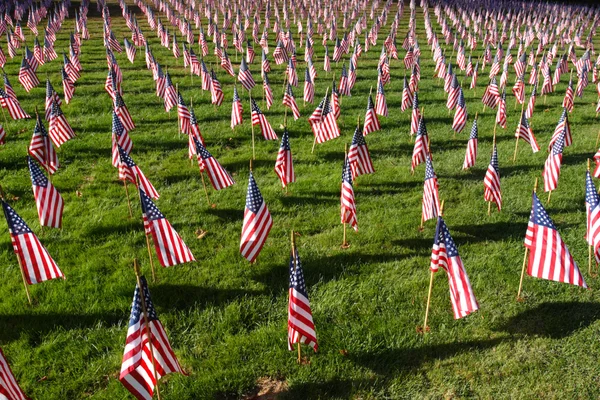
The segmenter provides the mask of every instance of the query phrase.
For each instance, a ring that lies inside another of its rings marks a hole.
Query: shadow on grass
[[[352,396],[363,390],[367,389],[375,384],[375,380],[358,379],[348,380],[343,380],[335,378],[324,382],[304,382],[291,385],[287,391],[281,393],[278,399],[299,399],[322,398],[355,398]]]
[[[538,305],[510,318],[502,325],[494,329],[497,331],[503,331],[515,335],[528,335],[546,337],[554,339],[560,339],[569,336],[578,330],[586,328],[600,318],[600,307],[597,303],[589,302],[547,302]]]
[[[217,208],[209,208],[204,211],[207,213],[215,216],[224,221],[233,222],[242,221],[244,217],[244,210],[240,209],[224,208],[221,209]]]
[[[196,305],[224,305],[234,300],[251,296],[263,295],[267,292],[254,290],[234,289],[221,289],[209,287],[205,287],[183,284],[159,284],[152,287],[152,298],[154,303],[160,306],[160,308],[167,310],[187,310]]]

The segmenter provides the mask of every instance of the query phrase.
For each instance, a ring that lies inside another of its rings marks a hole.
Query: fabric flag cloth
[[[230,125],[233,130],[235,126],[242,124],[243,120],[243,106],[240,98],[238,94],[237,88],[238,87],[234,86],[232,105],[231,123]]]
[[[558,180],[560,175],[562,161],[563,151],[565,144],[565,133],[564,131],[554,143],[545,163],[543,172],[544,184],[544,191],[547,192],[557,189]]]
[[[292,112],[294,120],[298,120],[300,117],[300,112],[293,93],[292,87],[288,82],[287,87],[287,89],[285,90],[283,99],[282,104],[290,109]]]
[[[119,152],[118,147],[121,147],[126,154],[130,154],[133,146],[133,144],[128,132],[123,125],[120,119],[115,110],[113,111],[112,120],[112,165],[118,169],[119,163]]]
[[[527,118],[524,113],[522,113],[521,120],[517,128],[515,136],[518,141],[520,137],[521,138],[531,145],[533,153],[539,152],[540,148],[534,134],[530,126]]]
[[[262,249],[272,227],[273,222],[271,216],[257,185],[251,170],[250,174],[241,236],[240,249],[241,254],[251,263],[255,261]]]
[[[276,134],[270,124],[267,120],[265,116],[261,111],[253,98],[251,100],[251,121],[252,125],[259,125],[262,134],[265,140],[277,140],[278,138]]]
[[[38,114],[31,141],[28,149],[29,155],[39,162],[46,170],[50,175],[55,173],[59,167],[59,160],[46,129],[43,124],[41,117]]]
[[[453,132],[459,133],[463,130],[466,125],[467,119],[467,113],[466,104],[462,88],[459,87],[459,91],[458,98],[456,104],[456,108],[452,126]]]
[[[411,171],[414,171],[414,168],[424,162],[429,152],[428,134],[424,119],[421,117],[418,124],[418,128],[414,146],[413,151],[411,162]]]
[[[477,119],[474,119],[470,135],[468,142],[465,158],[463,165],[463,171],[474,166],[476,161],[478,146],[478,132]]]
[[[204,145],[196,138],[194,138],[194,142],[196,149],[196,154],[200,172],[206,171],[212,185],[215,190],[220,190],[229,187],[235,183],[230,175],[220,164],[206,149]]]
[[[341,224],[349,223],[355,231],[358,231],[356,208],[352,180],[352,175],[350,165],[347,157],[344,164],[342,176],[341,195]]]
[[[164,267],[168,267],[193,261],[195,260],[190,250],[185,244],[179,235],[173,228],[166,218],[148,196],[141,187],[138,189],[140,194],[143,220],[146,234],[151,234],[152,236],[158,258],[160,263]]]
[[[2,349],[0,349],[0,399],[13,400],[29,400],[29,397],[27,397],[20,387],[7,361]]]
[[[426,164],[423,195],[422,204],[422,221],[424,222],[439,216],[440,204],[437,177],[434,170],[430,154],[426,154]]]
[[[36,203],[40,225],[55,228],[61,228],[64,205],[64,201],[60,194],[44,175],[33,159],[29,156],[27,157],[34,196]]]
[[[556,127],[552,136],[548,148],[549,152],[558,138],[564,133],[564,146],[566,147],[572,145],[572,134],[570,126],[568,119],[568,114],[567,109],[563,108],[563,111]]]
[[[434,241],[431,258],[430,269],[433,272],[437,272],[441,266],[447,273],[449,284],[450,297],[454,316],[455,319],[460,319],[478,310],[479,306],[474,294],[471,284],[458,251],[457,247],[442,217],[439,215],[437,223]]]
[[[137,180],[139,179],[139,184],[144,191],[146,193],[153,199],[158,199],[160,196],[152,184],[146,177],[130,156],[119,145],[117,147],[119,154],[119,180],[128,181],[138,186]]]
[[[57,101],[54,98],[50,115],[49,124],[49,128],[48,132],[51,139],[55,146],[59,149],[62,144],[75,137],[73,130],[68,122]]]
[[[30,285],[53,279],[64,278],[63,274],[44,246],[40,243],[37,237],[13,208],[8,205],[3,199],[1,201],[5,217],[7,221],[13,249],[18,258],[27,283]]]
[[[191,116],[188,108],[181,94],[178,91],[177,96],[178,97],[177,104],[177,111],[179,123],[179,129],[181,133],[188,135],[190,134],[190,120]]]
[[[373,132],[381,130],[381,126],[374,108],[374,105],[371,94],[368,98],[368,103],[365,116],[364,122],[363,135],[365,136]]]
[[[286,187],[289,183],[297,181],[296,180],[293,164],[292,154],[289,139],[289,134],[287,128],[284,128],[284,131],[282,135],[282,138],[276,161],[274,170],[277,175],[280,179],[282,184],[282,187]]]
[[[309,119],[314,117],[319,117],[316,121],[316,126],[312,131],[317,133],[316,143],[322,143],[336,138],[340,136],[340,131],[337,123],[335,114],[329,96],[326,96],[322,102],[322,107],[320,111],[320,115],[317,116],[317,110],[319,110],[320,106],[315,110]]]
[[[167,374],[178,372],[186,375],[179,363],[172,349],[163,326],[159,320],[151,299],[146,279],[142,275],[139,279],[142,289],[136,284],[130,316],[126,342],[119,379],[124,386],[139,400],[151,400],[158,379]],[[144,314],[144,308],[146,312],[147,318]]]
[[[7,109],[8,112],[11,118],[14,120],[31,118],[23,109],[20,104],[16,99],[0,88],[0,107]]]
[[[119,117],[125,129],[129,132],[135,129],[135,125],[130,113],[121,95],[117,91],[115,94],[114,106],[114,110]]]
[[[586,240],[588,244],[593,247],[595,258],[597,263],[600,262],[600,198],[596,189],[589,171],[586,171],[586,199],[585,197],[587,221],[586,228]]]
[[[290,256],[289,293],[288,322],[288,350],[293,351],[295,343],[303,343],[309,345],[316,353],[318,349],[318,345],[314,323],[302,267],[297,250],[296,248]]]
[[[354,134],[348,153],[348,162],[350,166],[352,174],[352,179],[355,180],[359,175],[370,174],[375,172],[373,165],[365,139],[359,127],[357,127]]]
[[[502,210],[501,209],[502,203],[502,196],[500,182],[500,176],[498,158],[497,148],[494,142],[493,150],[490,162],[484,178],[484,200],[489,202],[490,201],[496,203],[498,211]]]
[[[529,250],[529,255],[527,272],[529,276],[571,284],[587,288],[586,284],[577,265],[573,259],[567,247],[549,216],[540,201],[536,193],[532,194],[532,207],[524,243],[525,247]]]

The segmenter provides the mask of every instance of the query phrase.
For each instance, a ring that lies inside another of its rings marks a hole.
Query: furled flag
[[[350,164],[348,158],[344,162],[342,177],[341,194],[341,223],[344,224],[348,223],[356,231],[358,231],[356,209],[356,205],[354,195],[352,179],[352,174]]]
[[[340,96],[336,86],[335,81],[332,81],[331,100],[331,105],[336,121],[338,120],[341,115],[341,111]]]
[[[504,87],[502,93],[502,94],[498,103],[498,108],[496,116],[496,123],[502,127],[502,128],[506,129],[507,125],[506,101],[506,91]]]
[[[151,183],[146,177],[130,156],[119,146],[117,146],[119,154],[119,179],[125,181],[125,180],[131,182],[137,186],[137,179],[139,179],[140,185],[143,189],[152,199],[159,199],[159,194]]]
[[[74,94],[75,88],[74,83],[69,77],[65,71],[63,67],[61,70],[63,88],[65,100],[66,103],[69,104]]]
[[[6,142],[6,132],[3,126],[1,124],[0,127],[0,145],[4,145]]]
[[[416,166],[426,161],[427,156],[429,153],[429,149],[428,134],[424,118],[421,117],[418,124],[418,128],[413,151],[411,162],[411,171],[413,171]]]
[[[13,249],[19,260],[20,266],[25,277],[26,282],[30,285],[53,279],[64,278],[63,274],[44,246],[40,243],[37,237],[13,208],[8,205],[4,200],[0,200],[1,201],[5,216],[7,221]]]
[[[377,115],[386,116],[388,116],[388,111],[386,99],[382,81],[378,79],[378,84],[375,104],[375,111]]]
[[[139,400],[151,400],[158,379],[167,374],[177,372],[185,374],[177,359],[168,340],[167,335],[158,317],[152,302],[146,279],[142,276],[138,279],[142,287],[136,286],[134,294],[125,347],[119,379],[122,384]]]
[[[237,86],[234,86],[233,99],[232,104],[231,125],[230,125],[233,130],[235,126],[242,124],[243,120],[243,106],[237,90]]]
[[[527,119],[523,112],[521,118],[521,120],[516,131],[515,136],[517,140],[521,138],[531,145],[533,153],[537,153],[540,149],[536,139]]]
[[[557,140],[561,134],[565,133],[564,140],[564,146],[567,147],[572,144],[572,135],[569,122],[568,117],[567,109],[564,108],[560,118],[554,132],[552,136],[548,147],[548,151],[550,151]]]
[[[229,187],[235,183],[231,176],[207,150],[201,142],[196,138],[194,138],[194,142],[196,149],[196,154],[200,172],[206,171],[212,185],[215,190],[220,190]]]
[[[284,93],[283,100],[282,104],[290,109],[292,112],[294,120],[296,120],[300,118],[300,114],[298,106],[294,97],[293,91],[291,86],[288,82],[287,84],[287,88],[285,92]]]
[[[402,94],[401,111],[404,111],[412,107],[413,103],[413,95],[411,92],[406,75],[404,79],[403,89]]]
[[[532,207],[524,243],[525,247],[529,250],[529,256],[527,272],[530,276],[581,286],[587,289],[587,286],[580,272],[567,247],[549,216],[544,208],[535,192],[532,194]]]
[[[219,106],[222,104],[224,98],[224,94],[222,90],[221,85],[214,70],[211,69],[211,103],[216,105]]]
[[[438,184],[437,177],[434,170],[429,152],[426,156],[426,164],[423,195],[422,204],[422,221],[424,222],[434,218],[439,215],[440,204],[438,190]]]
[[[265,140],[277,140],[278,138],[270,124],[267,120],[265,116],[261,111],[253,98],[251,100],[251,121],[252,125],[259,125],[262,134]]]
[[[133,64],[134,63],[137,50],[136,46],[130,43],[128,39],[124,37],[124,44],[128,60]]]
[[[27,60],[23,58],[21,66],[18,77],[19,81],[27,92],[29,92],[40,83],[38,77],[30,66]]]
[[[3,399],[12,400],[29,400],[29,397],[27,397],[18,384],[14,375],[6,359],[4,354],[0,348],[0,395]],[[309,299],[306,299],[307,304]]]
[[[544,166],[543,176],[544,180],[544,192],[555,190],[557,186],[562,162],[563,151],[565,144],[565,132],[563,131],[553,145],[550,154],[549,154]]]
[[[135,129],[135,125],[130,113],[121,95],[116,91],[114,102],[114,109],[121,121],[124,127],[128,132]]]
[[[38,114],[31,141],[28,149],[29,155],[39,162],[46,170],[50,175],[55,173],[59,166],[59,162],[58,157],[43,123],[40,116]]]
[[[350,166],[352,174],[352,178],[353,182],[358,176],[365,174],[370,174],[375,172],[373,165],[365,139],[361,131],[360,127],[357,127],[354,134],[348,153],[348,162]]]
[[[315,352],[319,349],[310,305],[309,301],[302,267],[297,250],[294,248],[290,258],[290,274],[288,320],[288,350],[294,350],[293,344],[298,343],[303,343],[309,345]]]
[[[141,201],[142,215],[146,234],[151,234],[154,242],[155,248],[160,264],[164,267],[168,267],[193,261],[196,261],[190,250],[185,244],[179,235],[173,228],[166,218],[152,201],[140,186],[139,191]]]
[[[177,105],[177,93],[176,89],[171,80],[168,70],[165,74],[165,89],[163,98],[164,102],[165,111],[169,112],[173,107]]]
[[[198,140],[204,147],[205,143],[199,127],[198,122],[192,107],[190,107],[190,134],[188,137],[188,152],[190,161],[196,153],[196,151],[194,139]]]
[[[516,99],[519,104],[523,104],[525,100],[525,89],[524,76],[522,75],[517,77],[517,79],[512,89],[512,91]]]
[[[377,131],[381,129],[380,123],[374,108],[373,100],[371,94],[368,98],[368,103],[365,116],[364,122],[363,135],[365,136],[372,132]]]
[[[177,101],[177,111],[179,122],[179,128],[180,132],[184,134],[189,135],[190,131],[190,118],[191,116],[188,108],[184,101],[182,95],[178,91],[177,96],[178,100]]]
[[[464,161],[463,166],[463,170],[469,169],[475,165],[477,155],[478,143],[478,132],[477,119],[474,119],[468,143]]]
[[[588,245],[593,247],[596,261],[600,263],[600,198],[588,169],[586,173],[586,197],[585,201],[586,205],[587,222],[586,227],[586,238]]]
[[[459,87],[458,99],[456,103],[456,109],[453,121],[452,128],[456,133],[460,133],[466,125],[467,119],[467,114],[466,103],[463,92],[461,87]]]
[[[313,103],[314,97],[315,92],[314,85],[309,72],[308,67],[305,70],[305,74],[304,89],[303,98],[304,102]]]
[[[112,118],[112,165],[118,169],[120,159],[119,156],[119,146],[126,154],[130,154],[133,144],[129,135],[115,111],[113,111]]]
[[[34,196],[36,203],[40,225],[55,228],[61,228],[64,205],[64,202],[60,194],[44,175],[32,158],[28,156],[28,163]]]
[[[50,115],[52,111],[52,107],[53,101],[56,101],[59,105],[63,104],[58,95],[54,90],[53,86],[51,84],[49,79],[47,79],[46,83],[46,87],[45,110],[45,118],[47,121],[50,119]]]
[[[535,105],[537,97],[537,82],[533,87],[528,104],[527,105],[525,113],[525,117],[530,120],[532,116],[535,108]]]
[[[49,128],[49,135],[52,141],[57,148],[60,148],[60,146],[69,140],[75,137],[73,130],[67,120],[55,98],[53,101],[51,115],[50,113]]]
[[[266,102],[267,109],[269,110],[271,107],[274,101],[273,92],[271,88],[267,73],[265,72],[262,74],[263,82],[264,98]]]
[[[571,78],[570,80],[566,90],[565,96],[563,100],[563,107],[567,109],[571,113],[574,107],[574,92],[572,80]]]
[[[291,148],[290,149],[289,134],[286,127],[282,135],[282,140],[277,157],[274,170],[280,179],[282,184],[282,187],[286,187],[290,182],[295,182],[296,179],[293,164]]]
[[[496,203],[499,212],[501,210],[502,202],[502,196],[500,182],[500,175],[498,161],[498,157],[496,143],[493,143],[493,149],[491,159],[487,169],[486,174],[484,180],[484,200],[490,202],[490,201]]]
[[[240,68],[239,67],[238,79],[241,83],[244,88],[248,90],[250,90],[255,86],[255,82],[250,71],[246,62],[245,58],[242,58]]]
[[[468,277],[456,245],[442,217],[439,215],[437,223],[431,258],[430,269],[433,272],[437,272],[441,266],[447,273],[449,284],[450,297],[454,316],[455,319],[460,319],[479,309],[478,303],[476,299]]]
[[[251,262],[255,261],[263,247],[266,240],[271,229],[273,222],[270,214],[253,176],[252,171],[250,171],[244,218],[241,236],[240,249],[241,255]]]

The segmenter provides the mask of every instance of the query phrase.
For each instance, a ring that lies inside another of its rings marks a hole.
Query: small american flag
[[[275,164],[274,170],[277,175],[281,179],[282,187],[286,187],[290,182],[295,182],[296,180],[293,164],[292,154],[290,146],[289,138],[289,134],[286,127],[282,135],[282,139]]]
[[[216,105],[219,106],[222,104],[224,98],[224,94],[219,81],[215,72],[211,68],[211,103]]]
[[[36,203],[40,225],[55,228],[61,228],[64,205],[64,201],[60,194],[44,175],[33,159],[29,156],[27,157],[34,196]]]
[[[555,190],[557,186],[561,168],[563,151],[565,144],[565,132],[563,131],[553,145],[550,154],[549,154],[544,166],[543,176],[544,180],[544,189],[546,192]]]
[[[318,349],[318,344],[312,314],[305,283],[303,271],[299,256],[297,250],[295,248],[290,257],[290,274],[288,318],[288,350],[294,350],[293,344],[298,343],[303,343],[309,345],[316,352]]]
[[[263,73],[267,73],[271,72],[270,62],[269,61],[266,53],[264,48],[262,51],[261,64],[261,68]]]
[[[478,132],[477,119],[474,119],[468,143],[464,161],[463,166],[463,170],[469,169],[475,165],[477,155],[478,143]]]
[[[158,317],[152,302],[146,279],[142,275],[139,279],[142,287],[136,286],[132,303],[126,342],[119,380],[138,400],[151,400],[158,379],[167,374],[177,372],[185,374],[178,361],[168,340],[167,335]],[[148,317],[144,316],[144,308]]]
[[[456,109],[453,121],[452,128],[456,133],[460,133],[466,125],[467,119],[467,114],[466,103],[463,92],[461,87],[459,87],[458,99],[456,103]]]
[[[351,167],[347,158],[344,163],[342,174],[341,197],[341,223],[343,224],[347,223],[356,231],[358,231],[356,207],[353,188]]]
[[[499,90],[496,79],[495,77],[491,79],[482,98],[482,103],[487,106],[491,108],[495,108],[497,106],[500,96]]]
[[[267,120],[265,116],[261,111],[253,98],[252,97],[251,104],[251,119],[252,125],[259,125],[262,134],[265,140],[277,140],[278,138],[270,124]]]
[[[181,133],[188,135],[190,134],[190,120],[191,116],[188,108],[181,94],[182,93],[177,93],[177,111],[179,122],[179,128]]]
[[[502,127],[502,128],[506,129],[507,125],[506,101],[506,91],[504,87],[503,91],[498,104],[498,108],[496,116],[496,123]]]
[[[240,249],[241,255],[251,262],[255,261],[262,249],[270,231],[273,223],[272,219],[266,204],[259,190],[252,173],[250,172],[242,232],[241,236]]]
[[[454,109],[457,103],[459,95],[461,88],[459,84],[455,73],[454,75],[453,73],[450,86],[448,92],[447,104],[446,105],[449,110],[450,110]]]
[[[69,140],[75,137],[73,130],[67,120],[56,100],[54,100],[52,106],[52,110],[50,115],[49,126],[49,135],[53,142],[58,149],[63,144]]]
[[[146,177],[130,156],[119,146],[117,146],[119,154],[119,179],[122,180],[131,182],[137,186],[137,179],[139,179],[140,185],[143,189],[152,199],[159,199],[159,194],[151,183]]]
[[[422,222],[427,221],[436,217],[439,215],[440,204],[438,190],[438,184],[437,177],[434,170],[430,154],[426,154],[426,164],[424,186],[422,204]]]
[[[8,400],[29,400],[29,397],[26,396],[18,384],[14,375],[6,359],[4,354],[0,348],[0,395],[4,398]]]
[[[303,98],[304,102],[313,103],[315,91],[314,86],[308,67],[305,70],[304,92],[303,94],[304,94]]]
[[[586,171],[586,212],[587,216],[586,233],[586,238],[588,245],[593,246],[595,257],[597,262],[600,262],[600,198],[596,189],[589,171]]]
[[[380,123],[374,108],[373,100],[371,95],[369,95],[368,100],[364,123],[363,134],[365,136],[373,132],[377,131],[381,129]]]
[[[535,192],[532,197],[532,208],[524,243],[525,247],[530,250],[527,271],[528,275],[539,278],[551,280],[566,283],[588,288],[582,276],[567,247],[549,216],[540,201]]]
[[[270,85],[267,73],[265,71],[262,75],[263,79],[263,84],[264,96],[268,110],[270,109],[274,101],[273,92]]]
[[[118,169],[119,163],[119,152],[118,147],[121,147],[126,154],[130,154],[133,144],[129,135],[115,111],[113,111],[112,118],[112,165]]]
[[[357,177],[364,174],[370,174],[375,172],[373,165],[365,139],[359,127],[357,127],[354,134],[348,153],[348,162],[350,165],[353,181]]]
[[[31,141],[28,149],[29,155],[39,162],[46,170],[50,174],[54,174],[59,167],[59,162],[58,157],[41,119],[39,115],[38,115]]]
[[[500,182],[500,174],[499,169],[497,148],[494,142],[493,149],[491,159],[487,169],[486,174],[484,180],[484,201],[490,201],[496,203],[498,211],[502,210],[501,209],[502,203],[502,196]]]
[[[29,92],[40,83],[40,82],[35,72],[31,67],[24,56],[21,66],[18,77],[19,81],[27,92]]]
[[[341,107],[339,93],[334,80],[333,82],[332,80],[331,100],[331,104],[334,115],[336,120],[338,120],[341,115]]]
[[[537,97],[537,85],[536,83],[533,87],[528,104],[527,105],[525,113],[525,117],[530,120],[533,115],[534,110]]]
[[[522,75],[517,78],[517,79],[512,89],[512,91],[517,100],[519,104],[523,104],[525,100],[525,85],[523,76]]]
[[[565,96],[563,100],[563,107],[567,109],[571,113],[574,107],[574,91],[573,86],[572,79],[570,79],[568,86],[566,90]]]
[[[521,138],[531,145],[533,153],[537,153],[540,149],[534,134],[525,115],[524,116],[524,112],[521,117],[521,120],[518,126],[516,131],[515,136],[517,140]]]
[[[141,186],[139,190],[141,201],[142,215],[146,234],[151,234],[154,242],[156,252],[160,263],[163,267],[167,267],[190,262],[195,260],[190,250],[185,244],[179,235],[173,228],[169,222],[148,196]]]
[[[245,89],[250,90],[255,86],[255,82],[249,69],[245,59],[243,58],[242,57],[240,68],[239,67],[238,80],[242,85]]]
[[[26,281],[30,285],[53,279],[64,278],[63,274],[44,246],[40,243],[37,237],[31,230],[20,216],[3,200],[1,200],[2,205],[8,225],[14,252],[20,260],[20,264],[25,276]]]
[[[219,163],[206,149],[202,143],[198,139],[194,138],[194,142],[196,149],[197,160],[201,172],[206,171],[213,187],[216,190],[220,190],[229,187],[235,183],[229,174]]]
[[[426,161],[427,156],[429,152],[428,134],[424,118],[421,117],[419,121],[417,133],[415,140],[411,162],[411,171],[413,171],[416,166]]]
[[[388,116],[388,109],[384,90],[382,81],[378,79],[378,84],[377,89],[375,110],[377,115],[386,116]]]
[[[317,134],[316,143],[322,143],[334,139],[340,136],[340,131],[331,104],[330,99],[327,95],[323,100],[322,111],[320,115],[320,120],[317,124],[316,130]]]
[[[455,320],[462,318],[479,309],[479,306],[474,294],[472,287],[455,243],[442,217],[439,215],[437,223],[431,258],[430,269],[433,272],[437,272],[441,266],[447,273],[449,283],[450,297]]]
[[[45,117],[47,121],[50,119],[50,115],[52,111],[52,105],[54,100],[61,106],[62,102],[51,84],[49,79],[47,79],[46,84],[46,88],[45,111]]]
[[[292,60],[293,59],[289,59],[288,64],[286,71],[287,79],[288,83],[295,87],[299,86],[298,85],[298,77],[296,69]]]
[[[176,89],[171,80],[168,70],[165,74],[165,89],[163,98],[164,102],[165,111],[169,111],[177,105],[177,93]]]
[[[74,83],[69,77],[63,67],[61,70],[63,88],[65,100],[66,103],[69,104],[74,94],[75,88]]]
[[[564,146],[566,147],[572,145],[572,136],[569,122],[568,117],[567,109],[563,107],[563,111],[551,139],[548,147],[548,151],[550,151],[557,140],[560,136],[560,135],[564,133]]]
[[[124,38],[124,44],[127,56],[129,61],[133,64],[135,60],[137,49],[127,38]]]
[[[130,113],[121,95],[116,91],[114,102],[114,109],[117,114],[122,122],[124,127],[128,132],[135,129],[135,125]]]
[[[235,126],[242,124],[243,120],[243,106],[240,98],[238,94],[237,88],[238,87],[234,86],[233,98],[232,103],[231,127],[233,130]]]
[[[404,79],[402,95],[401,111],[403,111],[403,112],[409,108],[411,108],[413,104],[413,95],[408,84],[408,81],[405,75]]]

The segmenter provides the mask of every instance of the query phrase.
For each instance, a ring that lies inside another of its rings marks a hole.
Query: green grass
[[[279,143],[257,140],[254,173],[275,224],[256,265],[251,265],[238,254],[251,151],[248,96],[244,93],[244,124],[233,132],[229,129],[233,79],[217,69],[225,94],[224,105],[215,111],[208,96],[164,47],[132,5],[159,62],[168,69],[188,103],[192,100],[208,149],[234,177],[237,185],[219,192],[209,191],[213,209],[206,203],[197,167],[189,164],[186,138],[178,136],[175,111],[167,115],[155,95],[151,72],[146,70],[142,50],[132,66],[123,53],[116,55],[124,75],[124,98],[138,127],[131,134],[134,144],[132,156],[162,195],[156,203],[195,254],[197,262],[158,271],[158,281],[149,285],[158,313],[176,353],[189,376],[173,375],[161,381],[163,399],[237,398],[256,391],[258,378],[268,377],[288,383],[282,398],[596,398],[600,396],[599,299],[596,291],[525,277],[523,302],[515,302],[524,249],[523,245],[534,179],[542,174],[546,151],[533,154],[522,141],[517,162],[511,162],[518,111],[513,110],[513,97],[508,97],[508,130],[497,130],[504,205],[502,212],[487,216],[482,183],[491,150],[494,112],[482,111],[480,99],[486,79],[482,76],[476,97],[466,90],[469,121],[466,129],[454,139],[441,81],[433,78],[433,62],[424,37],[422,10],[417,12],[422,72],[420,98],[425,114],[448,227],[453,234],[482,309],[460,321],[453,321],[445,273],[436,275],[430,318],[431,334],[420,336],[415,328],[423,322],[429,276],[429,259],[435,226],[432,220],[419,232],[424,167],[410,175],[409,112],[399,112],[404,67],[401,61],[391,60],[392,82],[385,87],[391,116],[381,119],[382,130],[366,137],[377,173],[359,178],[355,188],[359,233],[349,232],[350,249],[340,250],[339,194],[344,145],[350,143],[357,117],[363,118],[368,90],[376,83],[376,64],[388,27],[381,30],[379,45],[361,57],[353,96],[342,100],[341,138],[321,145],[311,155],[312,137],[306,118],[316,105],[301,106],[301,86],[294,90],[303,118],[288,124],[298,180],[285,195],[273,170]],[[101,20],[95,15],[88,23],[93,38],[82,45],[83,74],[71,104],[62,107],[78,136],[58,151],[62,165],[53,182],[65,199],[64,230],[40,230],[25,157],[34,120],[7,123],[8,142],[0,152],[0,181],[6,193],[19,198],[10,203],[39,236],[68,278],[30,287],[36,304],[28,306],[7,229],[0,237],[0,263],[3,280],[0,290],[0,342],[23,389],[34,399],[112,399],[131,398],[118,379],[135,279],[131,262],[136,256],[149,276],[149,266],[138,203],[132,195],[134,218],[129,220],[124,190],[110,161],[111,103],[103,88],[106,72]],[[584,204],[586,159],[594,155],[598,123],[594,117],[595,87],[590,86],[570,117],[574,144],[565,149],[561,177],[548,210],[592,289],[598,281],[588,275]],[[289,230],[296,229],[320,347],[317,355],[303,349],[311,364],[297,365],[295,352],[288,352],[286,342]],[[560,115],[566,76],[544,106],[540,96],[531,124],[544,150]],[[5,68],[23,106],[29,112],[44,105],[44,84],[27,94],[16,80],[20,60],[14,58]],[[272,63],[271,81],[276,104],[265,114],[278,133],[285,114],[281,104],[283,68]],[[475,111],[479,111],[479,155],[475,169],[461,172],[468,134]],[[319,43],[316,48],[316,100],[320,100],[332,78],[321,71],[323,50]],[[61,92],[58,60],[39,68],[42,81],[48,72],[54,87]],[[129,34],[117,7],[111,7],[113,29],[120,40]],[[67,48],[72,19],[65,22],[55,47]],[[259,82],[259,56],[250,69]],[[409,19],[403,16],[398,35],[403,36]],[[199,241],[193,233],[200,228],[209,232]],[[207,64],[215,63],[211,43]],[[230,50],[236,72],[240,62]],[[305,63],[298,62],[301,83]],[[258,85],[252,94],[262,96]]]

